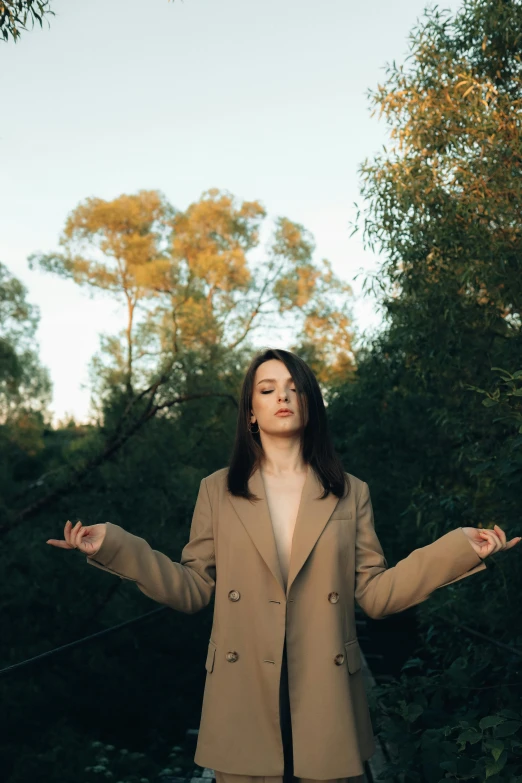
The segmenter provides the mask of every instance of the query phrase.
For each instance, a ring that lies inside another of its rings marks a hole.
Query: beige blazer
[[[323,488],[313,470],[309,468],[295,525],[286,592],[283,583],[261,474],[256,468],[249,481],[250,488],[261,500],[256,503],[227,494],[225,467],[202,479],[193,515],[189,541],[184,548],[179,563],[151,547],[147,541],[109,522],[101,549],[86,562],[132,581],[151,599],[185,613],[195,613],[207,605],[215,593],[213,622],[206,660],[206,679],[195,763],[223,772],[261,776],[283,775],[284,760],[279,720],[279,684],[284,640],[286,636],[295,777],[325,779],[362,775],[363,761],[373,754],[375,746],[362,673],[353,602],[372,618],[382,618],[425,601],[434,590],[487,568],[460,527],[419,549],[389,568],[376,534],[368,484],[348,473],[353,491],[341,500],[332,495],[320,501]]]

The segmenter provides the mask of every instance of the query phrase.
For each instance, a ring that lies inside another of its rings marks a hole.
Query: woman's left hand
[[[495,524],[493,529],[466,527],[461,528],[468,538],[474,550],[482,560],[497,551],[511,548],[517,544],[522,540],[520,536],[512,539],[508,542],[504,532],[499,526]]]

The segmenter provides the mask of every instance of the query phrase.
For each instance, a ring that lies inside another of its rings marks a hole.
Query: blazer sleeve
[[[374,517],[368,484],[364,481],[357,505],[357,521],[355,551],[355,601],[368,616],[377,619],[399,612],[426,600],[435,589],[452,583],[485,569],[486,565],[474,550],[462,529],[457,528],[440,537],[432,543],[413,551],[393,567],[388,566],[374,526]]]
[[[202,479],[192,518],[189,540],[182,551],[180,562],[174,562],[164,554],[151,548],[146,540],[127,531],[119,525],[107,522],[106,535],[100,548],[94,556],[87,556],[87,563],[136,583],[141,592],[156,601],[179,611],[190,614],[197,612],[209,604],[215,588],[216,574],[215,551],[210,500],[206,480]]]

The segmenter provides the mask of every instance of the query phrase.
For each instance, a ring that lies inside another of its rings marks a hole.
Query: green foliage
[[[396,686],[379,686],[377,692],[382,700],[378,706],[385,716],[376,718],[382,739],[399,749],[386,771],[386,775],[400,775],[400,780],[409,781],[417,780],[421,769],[424,781],[438,783],[443,780],[502,781],[518,781],[522,779],[522,762],[519,757],[522,744],[522,711],[504,708],[495,714],[482,717],[479,711],[466,705],[462,711],[445,701],[443,677],[417,677],[408,677]],[[459,714],[466,716],[459,720]],[[453,719],[448,722],[450,713]]]
[[[116,459],[107,460],[81,482],[25,524],[11,531],[0,551],[0,568],[5,577],[2,606],[3,630],[0,640],[0,657],[5,667],[151,611],[156,605],[131,586],[86,565],[84,557],[44,545],[48,536],[61,537],[66,519],[80,519],[86,524],[110,520],[145,538],[155,548],[178,560],[187,541],[194,504],[201,478],[227,462],[236,411],[232,407],[204,402],[186,407],[176,420],[153,420],[120,450]],[[93,766],[93,754],[83,747],[94,739],[145,754],[139,770],[148,774],[166,767],[167,745],[181,741],[187,728],[198,728],[204,677],[204,652],[213,613],[210,608],[193,617],[170,611],[124,629],[3,676],[0,682],[0,700],[10,719],[0,738],[0,753],[7,779],[16,783],[40,779],[50,783],[68,779],[91,781],[96,772],[83,772],[86,766]],[[71,445],[86,438],[81,429],[66,428],[45,439],[50,443],[61,441],[60,447],[49,449],[49,457],[58,467]],[[38,754],[51,753],[54,748],[56,756],[39,759]],[[120,766],[110,764],[109,769],[119,775]]]
[[[51,385],[48,371],[40,366],[35,337],[40,317],[38,308],[27,301],[27,290],[23,284],[10,273],[5,265],[0,262],[0,423],[5,424],[23,414],[39,413],[48,420],[47,406],[50,401]]]
[[[447,649],[449,637],[441,623],[437,628],[424,622],[426,634],[421,657],[412,658],[403,667],[403,672],[399,678],[377,686],[372,693],[372,709],[378,734],[389,750],[392,759],[386,770],[392,780],[415,781],[421,776],[426,783],[438,783],[442,780],[503,781],[517,781],[522,774],[522,713],[520,709],[520,656],[505,657],[501,662],[491,646],[474,647],[467,637],[451,636],[452,650]]]
[[[81,738],[67,726],[63,725],[54,735],[52,743],[28,758],[18,760],[9,779],[10,783],[24,783],[28,780],[43,781],[50,783],[60,783],[64,780],[84,781],[84,783],[100,783],[103,779],[114,783],[161,783],[162,779],[173,775],[181,777],[192,776],[194,767],[193,752],[180,745],[167,745],[158,753],[150,753],[118,746],[95,739]]]
[[[430,8],[410,37],[410,53],[404,65],[390,65],[386,82],[369,95],[390,126],[390,145],[361,168],[365,206],[363,227],[366,244],[382,252],[382,266],[369,285],[379,294],[387,327],[358,351],[356,376],[333,392],[329,408],[337,445],[348,469],[370,483],[377,530],[390,565],[457,526],[491,527],[498,523],[509,539],[520,534],[521,458],[520,358],[522,351],[522,223],[520,219],[522,144],[522,2],[507,0],[465,0],[456,14]],[[396,781],[488,780],[514,783],[522,779],[520,716],[520,663],[522,615],[522,570],[519,547],[488,559],[486,571],[438,591],[415,610],[421,627],[417,653],[421,674],[408,664],[399,680],[379,686],[372,714],[382,737],[397,746],[398,758],[387,771]]]
[[[90,743],[93,750],[95,763],[85,767],[85,783],[98,783],[103,778],[119,783],[148,783],[154,781],[161,781],[162,777],[174,775],[180,777],[192,777],[194,764],[191,752],[187,754],[180,745],[173,746],[165,762],[161,764],[150,760],[144,752],[130,752],[125,748],[117,750],[113,745],[105,745],[99,741],[95,741]]]
[[[20,36],[20,30],[26,30],[28,18],[32,23],[33,27],[36,19],[42,28],[43,19],[47,16],[56,15],[50,8],[50,0],[0,0],[0,33],[5,41],[8,41],[9,35],[16,44]]]
[[[36,19],[42,28],[43,18],[47,15],[55,15],[51,9],[49,0],[1,0],[0,5],[0,32],[5,42],[11,37],[15,43],[19,40],[21,28],[25,30],[28,19],[32,22],[33,27]]]
[[[0,550],[0,569],[5,577],[0,652],[3,667],[13,664],[150,611],[155,605],[135,588],[86,565],[84,557],[44,545],[47,538],[61,537],[66,519],[81,519],[86,525],[110,520],[144,538],[178,562],[187,538],[200,479],[227,463],[235,426],[236,410],[229,399],[214,396],[189,399],[201,387],[217,392],[221,386],[237,397],[244,363],[250,356],[225,356],[219,368],[202,366],[201,360],[171,394],[188,395],[189,401],[167,415],[153,416],[114,452],[106,452],[106,443],[113,443],[129,401],[115,395],[107,402],[103,425],[77,425],[73,420],[56,429],[43,430],[44,448],[22,467],[5,498],[11,510],[37,503],[62,487],[68,488],[32,513],[31,518],[10,529]],[[204,651],[212,617],[211,608],[191,618],[169,610],[147,621],[146,630],[139,624],[90,641],[82,646],[4,675],[0,682],[0,700],[11,721],[0,739],[0,752],[6,777],[14,783],[43,779],[47,783],[69,779],[91,781],[99,772],[83,770],[92,764],[92,756],[77,744],[97,740],[146,754],[139,771],[148,774],[166,768],[167,745],[182,739],[187,728],[198,727],[204,678]],[[141,401],[126,413],[132,424],[139,418]],[[107,769],[119,775],[120,764]],[[92,465],[88,473],[81,473],[86,462]]]
[[[20,281],[11,275],[5,265],[0,263],[0,523],[7,520],[13,497],[20,488],[17,483],[21,476],[25,476],[29,482],[38,474],[38,463],[44,448],[44,433],[50,417],[48,407],[51,397],[51,382],[47,369],[41,366],[35,341],[35,336],[39,320],[38,308],[26,301],[27,291]]]

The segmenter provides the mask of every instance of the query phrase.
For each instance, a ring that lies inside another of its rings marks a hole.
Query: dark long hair
[[[264,362],[273,359],[283,361],[296,386],[298,403],[302,422],[306,411],[309,419],[301,432],[301,448],[304,461],[313,468],[324,489],[321,499],[327,497],[330,492],[340,498],[350,492],[350,483],[339,457],[334,449],[329,429],[324,402],[316,377],[310,367],[297,355],[286,350],[269,348],[260,350],[253,358],[248,368],[242,385],[235,439],[229,466],[227,481],[228,490],[231,494],[253,500],[261,499],[249,491],[248,481],[255,467],[259,465],[263,452],[259,432],[253,433],[249,430],[252,402],[252,395],[254,379],[257,368]]]

